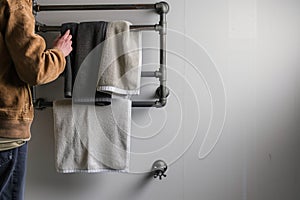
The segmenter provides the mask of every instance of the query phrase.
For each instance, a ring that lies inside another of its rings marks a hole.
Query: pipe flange
[[[156,179],[158,176],[161,181],[162,177],[166,177],[167,175],[165,174],[168,168],[167,163],[165,161],[161,160],[158,160],[154,162],[152,166],[152,171],[154,179],[155,177]]]

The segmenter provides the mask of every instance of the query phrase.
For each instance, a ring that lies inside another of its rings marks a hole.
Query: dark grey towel
[[[75,101],[80,102],[86,101],[90,102],[93,97],[98,105],[109,105],[110,103],[111,95],[101,92],[95,92],[93,95],[87,94],[87,91],[90,91],[90,87],[94,87],[91,85],[87,85],[87,83],[92,83],[94,74],[98,73],[98,66],[91,63],[93,65],[91,70],[91,67],[86,67],[84,62],[85,58],[97,47],[96,51],[100,51],[101,47],[100,43],[104,41],[106,36],[107,22],[100,21],[98,22],[83,22],[79,24],[75,23],[67,23],[63,24],[61,30],[63,35],[69,28],[72,35],[73,49],[72,53],[67,57],[66,61],[67,61],[65,73],[65,97],[72,97],[75,82],[76,78],[78,78],[76,85],[83,85],[79,87],[82,91],[78,91],[76,96]],[[77,77],[78,71],[80,71],[80,77]],[[100,52],[98,56],[100,62]],[[80,70],[80,66],[85,67]],[[89,58],[90,60],[95,58]],[[89,89],[86,88],[89,87]]]
[[[66,58],[66,65],[64,73],[65,82],[64,83],[64,94],[66,98],[71,98],[72,96],[72,90],[74,82],[73,81],[74,74],[75,70],[74,71],[75,65],[75,56],[77,47],[76,43],[77,35],[77,30],[78,24],[76,23],[66,23],[61,25],[61,32],[62,36],[67,30],[70,30],[70,34],[72,35],[72,44],[73,50]]]

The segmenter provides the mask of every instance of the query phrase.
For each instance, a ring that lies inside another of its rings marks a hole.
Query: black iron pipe
[[[146,72],[141,72],[141,77],[154,77],[159,78],[161,75],[162,74],[158,71],[153,71],[155,72],[149,71],[144,71]]]
[[[159,98],[160,104],[162,107],[166,105],[167,99],[167,90],[166,86],[167,74],[166,61],[167,63],[166,55],[167,57],[166,50],[166,46],[167,40],[166,42],[167,29],[166,12],[161,12],[160,15],[160,21],[159,23],[162,28],[161,28],[159,32],[160,38],[160,66],[159,70],[161,74],[160,79],[160,96]]]
[[[165,106],[163,105],[162,105],[160,101],[133,101],[132,103],[132,107],[154,107],[159,108]],[[53,102],[49,101],[45,101],[44,99],[37,99],[33,104],[35,109],[40,110],[44,110],[42,109],[53,107]]]
[[[117,4],[87,5],[44,5],[34,4],[33,9],[35,12],[48,11],[69,11],[88,10],[147,10],[154,10],[159,14],[164,13],[166,14],[169,10],[169,6],[167,2],[158,2],[160,3],[152,4]]]
[[[154,101],[133,101],[132,103],[132,107],[154,107],[156,104],[156,102]]]
[[[130,28],[131,30],[138,31],[157,31],[161,30],[161,26],[157,24],[153,25],[131,25]],[[60,32],[61,28],[61,26],[54,26],[40,25],[38,23],[35,27],[35,31],[38,32]]]
[[[151,9],[155,9],[155,4],[104,4],[100,5],[36,5],[35,4],[34,9],[36,12],[47,11],[65,11],[91,10],[136,10]]]
[[[143,10],[147,9],[150,10],[154,10],[159,14],[165,13],[166,15],[169,11],[169,5],[168,3],[163,1],[153,4],[117,4],[87,5],[41,5],[37,4],[36,0],[33,0],[33,15],[37,15],[38,12],[45,11],[75,11],[96,10]]]

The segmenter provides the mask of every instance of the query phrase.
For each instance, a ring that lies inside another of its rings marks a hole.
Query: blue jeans
[[[5,151],[0,151],[0,200],[24,200],[25,178],[26,169],[27,151],[27,143],[22,146],[17,148]]]

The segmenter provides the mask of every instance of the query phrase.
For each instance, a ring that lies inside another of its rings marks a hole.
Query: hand
[[[70,35],[70,30],[67,30],[65,34],[62,36],[61,37],[59,36],[56,38],[53,44],[53,48],[58,49],[63,52],[63,53],[65,57],[69,55],[72,50],[72,35]]]

